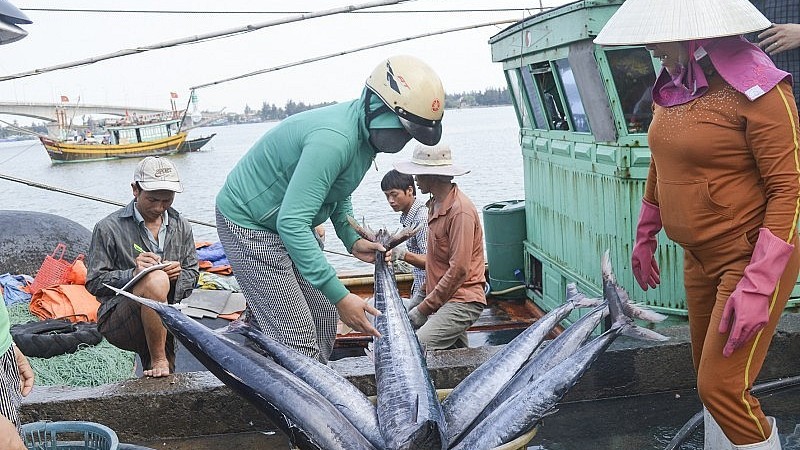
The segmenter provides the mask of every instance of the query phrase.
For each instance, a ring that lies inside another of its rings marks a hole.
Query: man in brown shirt
[[[470,171],[452,164],[451,150],[446,146],[418,146],[414,151],[412,160],[396,163],[394,168],[402,173],[414,175],[419,192],[432,194],[428,203],[428,242],[426,262],[426,297],[420,304],[409,311],[409,319],[417,331],[418,340],[428,351],[464,347],[468,346],[466,331],[479,317],[486,303],[485,292],[485,262],[483,246],[483,233],[477,210],[471,201],[452,181],[454,176],[464,175]]]

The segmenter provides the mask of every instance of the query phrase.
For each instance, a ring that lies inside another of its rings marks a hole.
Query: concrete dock
[[[114,429],[122,441],[139,442],[157,439],[270,430],[276,430],[258,410],[229,389],[209,372],[177,373],[165,379],[135,379],[93,388],[53,387],[36,387],[23,403],[22,422],[42,420],[82,420],[102,423]],[[671,338],[665,343],[643,342],[621,337],[599,358],[576,386],[569,392],[564,401],[590,400],[692,389],[695,385],[687,326],[676,326],[657,330]],[[787,377],[800,375],[800,314],[786,313],[782,319],[757,383]],[[427,363],[436,388],[451,388],[498,350],[499,345],[428,353]],[[352,357],[331,362],[331,367],[347,378],[368,395],[375,395],[374,367],[368,357]]]

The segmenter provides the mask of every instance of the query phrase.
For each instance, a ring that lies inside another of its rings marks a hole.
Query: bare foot
[[[151,369],[143,371],[143,375],[155,378],[170,376],[169,365],[168,360],[164,359],[162,360],[156,360],[151,363]]]

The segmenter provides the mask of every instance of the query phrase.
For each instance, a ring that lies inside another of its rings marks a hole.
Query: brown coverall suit
[[[705,95],[687,103],[667,108],[656,105],[648,137],[652,158],[644,199],[659,206],[665,233],[685,249],[684,276],[694,364],[700,398],[732,442],[751,443],[765,441],[770,435],[771,429],[757,399],[750,395],[750,390],[761,368],[778,321],[797,279],[800,261],[796,226],[800,209],[800,176],[798,114],[790,84],[786,80],[752,102],[728,85],[717,73],[709,78],[709,89]],[[722,356],[728,334],[719,334],[718,328],[725,304],[749,264],[760,227],[767,227],[776,237],[796,246],[771,299],[769,324],[728,358]]]

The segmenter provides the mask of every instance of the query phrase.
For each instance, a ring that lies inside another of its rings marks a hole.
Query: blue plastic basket
[[[61,421],[57,422],[41,421],[22,425],[23,439],[28,450],[117,450],[120,442],[115,432],[108,427],[97,423],[80,421]]]

